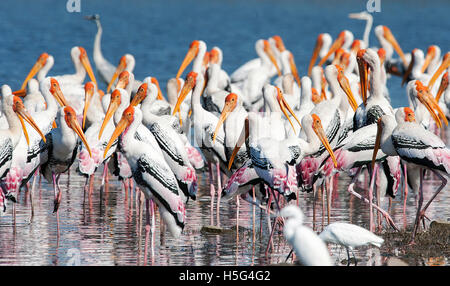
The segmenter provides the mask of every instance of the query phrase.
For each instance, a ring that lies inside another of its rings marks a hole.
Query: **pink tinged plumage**
[[[79,154],[79,168],[80,172],[89,175],[93,174],[101,162],[102,158],[102,152],[96,148],[91,148],[92,157],[90,157],[88,152],[86,149],[82,149]]]
[[[387,156],[387,161],[393,176],[394,182],[393,189],[393,193],[395,196],[400,185],[402,174],[401,163],[400,157],[396,156],[389,156],[388,158]]]
[[[297,190],[296,183],[297,183],[295,170],[293,166],[289,166],[287,170],[287,172],[285,168],[275,168],[270,170],[268,175],[270,179],[268,180],[271,185],[272,188],[276,189],[281,190],[286,194],[288,194]]]
[[[132,171],[125,156],[120,152],[115,153],[117,154],[118,167],[120,171],[120,176],[123,178],[130,178],[132,175]]]
[[[185,146],[189,161],[193,165],[195,169],[200,169],[204,167],[204,162],[202,157],[200,153],[195,147],[188,145],[186,146]]]
[[[427,155],[427,157],[431,159],[436,166],[443,166],[446,171],[447,174],[450,174],[450,149],[446,148],[438,148],[434,149],[426,149]]]
[[[313,179],[320,165],[320,163],[319,158],[307,157],[306,157],[296,166],[297,176],[301,176],[301,180],[303,183],[303,187],[307,189],[311,189],[313,184]]]
[[[11,167],[4,180],[4,184],[6,188],[6,193],[15,195],[16,192],[20,186],[21,183],[23,179],[23,170],[19,167]]]
[[[2,189],[1,188],[0,186],[0,216],[4,215],[5,211],[6,211],[6,199]]]
[[[177,216],[179,221],[186,222],[186,210],[185,205],[181,198],[178,195],[177,200],[178,200],[177,207]]]
[[[242,192],[245,192],[251,189],[252,185],[247,183],[251,181],[256,180],[259,178],[256,172],[253,168],[248,167],[248,165],[244,165],[234,172],[229,179],[223,191],[225,197],[231,197],[237,195]],[[247,187],[243,188],[244,184]],[[239,192],[238,194],[235,192]]]

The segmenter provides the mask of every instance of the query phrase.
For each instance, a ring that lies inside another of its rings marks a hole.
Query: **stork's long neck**
[[[105,60],[101,51],[101,42],[102,32],[102,28],[101,24],[99,20],[96,20],[96,22],[98,30],[96,36],[95,35],[93,54],[94,60],[98,59],[97,58],[103,61],[105,61]]]
[[[369,14],[366,18],[366,24],[363,36],[363,40],[365,44],[365,48],[368,48],[369,46],[369,40],[370,32],[372,27],[373,21],[373,17]]]
[[[211,93],[218,90],[219,76],[220,70],[220,66],[216,64],[211,64],[213,65],[210,65],[209,69],[211,69],[207,84],[208,94],[211,95]]]
[[[389,120],[383,120],[384,124],[381,135],[380,146],[383,152],[389,156],[394,156],[398,155],[393,145],[392,138],[392,133],[396,127],[397,125],[395,118],[389,115],[386,115],[382,117],[388,116]]]
[[[381,76],[381,71],[380,62],[378,61],[373,62],[375,63],[369,63],[371,68],[372,72],[370,75],[370,97],[372,97],[376,99],[384,97],[383,94]]]
[[[59,153],[64,154],[72,154],[73,150],[77,145],[78,139],[77,135],[74,130],[70,128],[67,124],[65,120],[64,113],[62,109],[58,110],[60,111],[58,126],[61,136],[55,136],[59,138],[53,138],[54,149]]]
[[[136,108],[135,109],[134,119],[133,121],[124,131],[121,135],[120,137],[120,141],[121,147],[125,152],[126,153],[136,151],[140,151],[138,150],[134,150],[133,146],[135,146],[135,143],[138,142],[135,138],[135,133],[136,133],[139,126],[142,122],[142,113],[140,109]]]
[[[333,98],[329,101],[333,102],[333,105],[338,107],[342,114],[346,114],[347,110],[348,110],[349,106],[348,100],[345,98],[346,96],[343,91],[335,77],[330,78],[332,79],[327,79],[329,83],[330,88],[333,95]]]
[[[86,120],[91,123],[97,122],[101,122],[104,118],[105,114],[98,92],[94,92],[93,97],[92,95],[91,103],[88,110],[86,117]]]
[[[151,112],[150,112],[152,105],[155,101],[156,96],[157,92],[158,92],[156,87],[154,84],[150,83],[148,87],[150,91],[146,98],[142,101],[140,109],[143,111],[143,116],[142,120],[144,124],[151,124],[157,121],[159,117]]]
[[[281,53],[281,60],[283,76],[284,75],[292,73],[289,61],[289,52],[287,51],[283,51],[285,52]]]
[[[198,78],[197,76],[197,81],[191,96],[191,106],[194,116],[201,116],[202,113],[206,111],[202,106],[201,103],[200,99],[202,91],[202,89],[204,81],[203,77],[199,74]]]
[[[415,57],[414,60],[414,64],[411,73],[413,78],[417,78],[416,79],[421,77],[423,73],[422,73],[421,69],[423,65],[425,60],[423,56],[414,54],[413,56]]]
[[[305,133],[306,135],[306,141],[300,138],[296,139],[298,140],[298,144],[304,155],[305,156],[316,153],[320,148],[321,144],[321,142],[318,138],[313,129],[311,124],[304,124],[306,125],[302,125]]]
[[[261,67],[266,67],[264,68],[270,69],[272,64],[272,63],[267,55],[264,51],[263,49],[263,45],[256,45],[255,50],[256,48],[256,53],[257,53],[261,60]]]
[[[307,114],[314,106],[312,102],[312,98],[311,81],[309,78],[302,78],[301,93],[301,97],[299,110],[300,114]]]
[[[205,45],[200,43],[199,45],[199,49],[197,55],[194,60],[193,65],[192,71],[196,72],[197,73],[201,73],[202,71],[202,65],[204,56],[206,52],[206,47]]]
[[[80,82],[83,82],[86,76],[86,71],[80,61],[79,57],[73,56],[72,55],[73,64],[74,62],[75,71],[76,71],[74,75],[76,78],[80,80]]]
[[[123,92],[121,94],[121,102],[114,114],[114,122],[117,124],[119,122],[123,112],[129,106],[130,102],[130,98],[128,94],[129,93]]]
[[[3,95],[4,99],[2,103],[3,111],[8,123],[9,127],[9,132],[11,133],[11,137],[13,142],[13,146],[16,147],[21,137],[22,127],[20,121],[18,117],[13,110],[12,105],[7,103],[6,97],[12,97],[12,93],[11,95]],[[12,103],[12,98],[10,100]]]
[[[53,66],[54,64],[54,60],[53,56],[50,55],[47,60],[45,64],[39,71],[36,77],[39,82],[43,81],[47,75],[49,71]]]
[[[41,130],[45,132],[44,130],[51,130],[50,126],[53,122],[54,121],[58,111],[58,106],[56,101],[53,96],[50,92],[49,89],[50,85],[49,83],[45,83],[41,89],[41,92],[45,100],[47,106],[46,110],[35,115],[38,117],[43,116],[39,114],[44,114],[44,118],[47,120],[37,120],[36,122]]]

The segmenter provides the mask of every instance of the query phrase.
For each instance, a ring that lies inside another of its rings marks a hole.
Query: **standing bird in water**
[[[43,137],[42,133],[39,128],[30,115],[26,110],[22,101],[19,97],[13,95],[11,89],[8,85],[3,85],[1,90],[2,92],[2,113],[6,118],[8,126],[2,126],[2,130],[0,130],[0,179],[2,179],[8,172],[11,166],[13,157],[13,152],[19,142],[22,135],[22,129],[26,139],[28,144],[29,144],[28,134],[25,125],[24,120],[26,121]],[[0,184],[0,202],[3,206],[3,211],[5,211],[5,198],[9,198],[10,194],[4,193],[5,189]]]
[[[288,242],[292,245],[296,255],[303,266],[332,266],[331,258],[325,243],[321,240],[313,230],[303,225],[304,216],[300,208],[294,205],[290,205],[280,210],[280,216],[288,219],[284,224],[283,233]]]
[[[56,117],[56,121],[58,128],[54,128],[51,132],[46,135],[47,142],[42,144],[40,154],[40,164],[41,172],[48,182],[53,182],[54,193],[55,197],[54,204],[54,210],[58,215],[58,210],[62,196],[62,193],[59,184],[60,175],[69,170],[75,159],[77,154],[79,144],[78,137],[80,137],[88,150],[90,157],[92,155],[84,133],[77,119],[77,115],[74,109],[68,105],[61,91],[57,80],[50,78],[50,92],[56,96],[61,106]]]
[[[378,129],[376,143],[374,150],[374,159],[379,148],[389,156],[394,156],[398,155],[403,160],[409,164],[414,164],[416,168],[420,168],[420,172],[419,181],[419,197],[417,213],[412,238],[412,244],[413,242],[421,220],[425,217],[425,211],[434,199],[447,184],[447,180],[444,176],[449,177],[450,171],[450,150],[441,139],[431,132],[425,129],[415,121],[414,113],[411,109],[407,108],[400,108],[396,113],[396,118],[388,115],[384,115],[377,121]],[[423,178],[425,169],[433,172],[442,182],[426,205],[422,209],[423,197]],[[418,85],[419,92],[426,92]]]
[[[162,219],[166,224],[170,232],[175,238],[179,237],[185,225],[186,215],[185,205],[180,195],[181,191],[179,190],[176,179],[161,153],[154,151],[152,146],[144,142],[135,139],[135,135],[138,127],[142,121],[142,113],[140,109],[130,106],[124,110],[122,117],[118,123],[104,152],[104,156],[107,154],[108,150],[116,139],[119,138],[119,147],[127,159],[131,167],[134,179],[144,193],[145,197],[150,200],[151,199],[158,205]]]
[[[328,225],[319,235],[322,240],[327,243],[332,243],[341,245],[345,247],[347,251],[348,258],[348,262],[347,266],[350,265],[350,255],[349,251],[351,251],[354,257],[355,265],[357,265],[357,261],[354,253],[352,248],[363,246],[369,244],[380,248],[384,240],[382,238],[363,228],[356,225],[342,222],[336,222]]]

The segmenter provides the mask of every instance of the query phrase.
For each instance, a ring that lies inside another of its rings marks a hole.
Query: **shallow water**
[[[322,32],[329,32],[334,38],[343,29],[349,29],[358,37],[362,36],[364,23],[347,18],[347,13],[363,11],[365,1],[318,2],[276,1],[170,1],[106,1],[81,0],[82,13],[67,13],[64,1],[18,1],[0,2],[0,32],[3,40],[0,49],[2,64],[0,75],[2,82],[18,87],[40,53],[45,51],[55,56],[55,65],[50,74],[54,75],[74,72],[69,56],[70,48],[78,44],[86,48],[93,64],[91,52],[96,29],[94,24],[82,19],[83,15],[100,13],[104,31],[102,42],[104,56],[114,64],[124,53],[131,52],[136,59],[135,77],[141,79],[149,75],[157,76],[163,87],[168,78],[173,77],[191,41],[195,39],[205,39],[209,49],[216,44],[224,51],[223,67],[228,73],[255,56],[254,44],[257,39],[278,34],[283,37],[286,47],[293,52],[301,75],[305,72],[317,35]],[[201,185],[197,201],[188,203],[188,222],[181,238],[176,241],[166,234],[161,237],[158,214],[156,220],[153,251],[149,248],[148,257],[144,259],[145,215],[140,229],[134,191],[126,193],[119,182],[112,178],[108,193],[99,193],[100,170],[95,179],[95,189],[91,197],[82,198],[84,179],[72,168],[69,181],[66,174],[62,175],[63,198],[60,208],[59,231],[56,226],[56,215],[52,214],[53,206],[53,189],[44,179],[34,194],[34,218],[30,224],[30,202],[27,191],[23,190],[19,193],[14,223],[12,204],[8,205],[7,213],[0,218],[0,264],[29,265],[264,265],[283,263],[290,249],[281,234],[276,232],[274,238],[275,250],[265,255],[269,233],[265,214],[257,209],[253,225],[253,207],[241,200],[238,224],[248,230],[239,233],[238,240],[235,233],[220,235],[201,233],[201,227],[210,224],[208,175],[200,174]],[[434,1],[432,6],[426,1],[397,1],[393,3],[382,0],[382,12],[374,14],[374,25],[384,24],[390,27],[405,52],[417,47],[426,50],[430,44],[437,44],[445,51],[450,45],[448,34],[450,23],[447,19],[449,1]],[[339,190],[333,193],[331,221],[344,221],[368,227],[368,207],[345,192],[349,180],[341,175]],[[319,232],[327,224],[326,209],[322,210],[322,195],[318,194],[314,210],[312,194],[301,193],[298,201],[308,218],[305,223]],[[396,223],[402,228],[406,225],[411,226],[415,216],[415,193],[409,192],[405,216],[403,212],[402,196],[400,191],[397,198],[392,201],[391,212]],[[427,214],[432,220],[448,220],[450,216],[450,194],[447,186],[428,209]],[[382,265],[391,254],[375,248],[364,247],[355,251],[361,265]],[[236,225],[236,201],[232,200],[221,204],[220,213],[220,226],[228,228]],[[404,105],[407,101],[399,78],[393,78],[388,82],[394,107]],[[425,202],[438,183],[433,177],[425,186]],[[345,251],[330,245],[334,258],[345,259]],[[371,46],[379,44],[372,33],[370,40]],[[382,207],[387,210],[388,200],[383,199]],[[256,232],[253,239],[253,227]]]
[[[159,215],[155,215],[156,221],[153,250],[150,246],[145,260],[145,206],[140,229],[139,201],[135,199],[135,192],[125,192],[118,180],[111,180],[108,192],[99,192],[100,172],[97,172],[94,191],[91,196],[87,195],[84,202],[83,193],[84,179],[72,168],[69,182],[67,175],[62,175],[61,182],[63,193],[59,216],[59,231],[57,227],[56,214],[52,214],[53,206],[53,193],[51,185],[43,179],[40,186],[34,193],[34,218],[30,224],[31,205],[28,191],[22,190],[18,196],[19,201],[16,205],[15,226],[12,205],[8,204],[7,214],[0,218],[0,264],[17,265],[224,265],[264,265],[282,263],[290,250],[281,233],[275,232],[274,239],[274,250],[265,255],[269,234],[266,213],[256,209],[255,222],[255,237],[253,237],[253,207],[241,199],[239,215],[239,226],[245,228],[237,237],[235,232],[223,234],[201,233],[201,227],[210,225],[210,199],[207,176],[203,172],[200,179],[201,185],[198,200],[189,202],[187,210],[188,220],[181,239],[175,240],[167,233],[161,236]],[[339,191],[333,192],[331,222],[340,221],[349,222],[368,228],[368,213],[367,206],[347,193],[348,178],[342,175],[339,181]],[[322,210],[322,194],[318,192],[314,211],[312,193],[300,193],[299,203],[307,218],[304,223],[319,232],[328,224],[326,205]],[[411,226],[415,216],[415,194],[410,192],[407,201],[406,216],[404,216],[402,196],[400,191],[396,198],[392,201],[391,214],[397,225],[403,229],[405,225]],[[375,248],[364,247],[354,251],[361,265],[383,265],[391,254]],[[442,220],[447,221],[450,216],[448,205],[450,193],[443,191],[430,206],[427,215],[433,220]],[[229,201],[222,201],[220,211],[220,226],[228,229],[236,225],[236,204],[233,198]],[[337,265],[346,258],[345,251],[331,244],[329,248]],[[427,179],[425,190],[425,202],[429,199],[438,183],[432,179]],[[382,208],[387,209],[389,199],[382,199]],[[367,197],[367,191],[357,190]],[[383,221],[384,230],[388,228]]]

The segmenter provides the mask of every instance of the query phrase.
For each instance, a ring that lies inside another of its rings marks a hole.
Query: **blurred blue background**
[[[199,39],[206,41],[209,51],[215,44],[222,49],[224,54],[223,68],[230,73],[242,64],[255,57],[254,44],[256,40],[277,34],[282,37],[287,48],[294,53],[300,74],[304,76],[318,33],[329,32],[334,39],[342,29],[347,29],[353,32],[356,38],[362,38],[365,22],[348,18],[348,13],[366,10],[366,1],[324,1],[252,0],[242,1],[232,0],[200,1],[188,0],[171,1],[157,0],[148,1],[140,0],[131,1],[119,0],[81,0],[81,13],[67,13],[65,0],[41,0],[37,1],[15,0],[1,0],[0,5],[0,56],[1,60],[0,81],[17,89],[39,55],[44,51],[55,56],[55,65],[49,74],[54,75],[73,73],[74,69],[70,56],[70,49],[76,45],[85,47],[95,70],[92,55],[93,42],[97,29],[95,23],[84,20],[83,16],[96,13],[100,14],[103,28],[102,48],[105,58],[116,65],[123,54],[130,53],[136,57],[135,77],[140,80],[149,75],[157,77],[164,88],[167,80],[174,76],[192,40]],[[409,52],[414,48],[425,50],[432,44],[439,45],[444,53],[450,49],[450,21],[448,16],[450,1],[391,1],[381,0],[381,13],[373,13],[374,26],[381,24],[389,26],[405,52]],[[404,88],[400,87],[401,78],[395,78],[387,82],[395,107],[407,103]],[[379,46],[372,29],[369,46]]]

